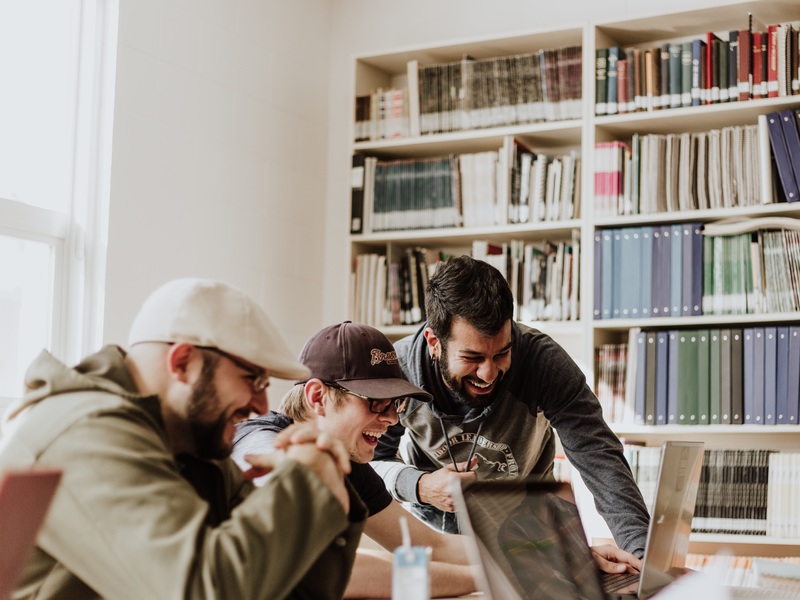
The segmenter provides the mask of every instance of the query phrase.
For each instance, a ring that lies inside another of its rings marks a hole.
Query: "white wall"
[[[104,340],[124,344],[131,320],[145,296],[160,283],[178,276],[199,276],[223,279],[255,295],[278,325],[293,350],[298,352],[306,338],[321,326],[324,219],[327,153],[330,2],[321,0],[122,0],[120,10]]]
[[[330,300],[324,307],[324,320],[331,321],[341,318],[346,314],[346,292],[341,281],[345,268],[341,252],[347,243],[349,207],[350,122],[353,118],[354,57],[386,53],[407,48],[445,45],[451,42],[535,31],[581,26],[585,23],[618,20],[670,11],[674,12],[731,3],[724,0],[672,0],[668,3],[658,0],[499,0],[492,2],[485,0],[334,0],[331,28],[329,147],[326,258],[327,262],[325,286],[330,293]]]

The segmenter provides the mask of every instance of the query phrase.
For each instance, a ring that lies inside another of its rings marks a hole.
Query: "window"
[[[100,345],[107,218],[118,0],[26,0],[0,3],[0,77],[4,90],[0,97],[0,409],[21,395],[24,369],[44,347],[69,364]]]

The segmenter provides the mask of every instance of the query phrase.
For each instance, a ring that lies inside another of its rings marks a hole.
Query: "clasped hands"
[[[269,473],[288,458],[296,461],[312,470],[340,502],[345,512],[349,513],[349,496],[344,483],[344,477],[351,469],[349,456],[342,442],[329,434],[321,432],[311,423],[296,423],[285,429],[275,438],[274,445],[275,451],[269,454],[250,454],[243,457],[252,467],[244,473],[245,477],[251,480]]]

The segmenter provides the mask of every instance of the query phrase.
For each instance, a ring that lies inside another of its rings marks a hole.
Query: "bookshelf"
[[[800,312],[599,319],[594,317],[595,257],[592,241],[597,231],[616,228],[711,222],[731,217],[791,216],[800,219],[800,203],[776,203],[610,216],[595,212],[595,144],[605,142],[630,143],[634,134],[700,133],[725,127],[755,125],[760,115],[800,107],[800,95],[795,95],[609,115],[595,115],[595,50],[612,47],[643,49],[703,37],[710,31],[722,35],[746,27],[748,13],[755,15],[757,27],[780,23],[800,24],[800,11],[792,0],[765,0],[728,3],[722,6],[640,18],[593,23],[554,31],[532,31],[527,34],[399,50],[355,59],[355,96],[365,95],[376,89],[406,88],[409,84],[409,61],[420,67],[462,61],[466,55],[478,60],[581,45],[582,94],[580,112],[575,118],[468,129],[389,139],[362,140],[351,143],[351,152],[384,160],[424,158],[496,151],[510,138],[518,140],[534,152],[558,157],[573,152],[581,158],[576,183],[580,190],[579,208],[571,218],[536,222],[491,224],[478,226],[351,233],[344,262],[348,273],[355,273],[357,256],[375,252],[391,261],[411,248],[420,247],[451,253],[469,253],[474,239],[500,244],[518,240],[531,244],[580,240],[578,310],[567,320],[525,320],[555,338],[586,371],[590,381],[594,381],[594,351],[601,344],[626,343],[632,327],[657,331],[800,324]],[[704,440],[709,449],[742,448],[800,452],[800,428],[796,425],[638,425],[614,423],[611,428],[624,440],[658,446],[666,439]],[[738,554],[800,556],[800,539],[716,534],[693,534],[691,551],[705,553],[725,547]],[[375,323],[393,340],[416,331],[417,325]],[[349,296],[353,301],[359,292],[354,283]],[[352,191],[347,189],[348,207]]]

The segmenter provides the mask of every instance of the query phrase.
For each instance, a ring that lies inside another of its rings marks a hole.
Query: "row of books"
[[[768,165],[770,159],[769,148],[761,148],[758,125],[746,126],[733,126],[707,132],[633,135],[629,144],[620,141],[600,142],[595,145],[595,181],[594,210],[598,217],[685,211],[756,205],[773,202],[771,170],[762,173],[761,165],[764,154]]]
[[[640,318],[702,315],[703,253],[702,223],[686,223],[681,224],[602,229],[596,229],[594,235],[594,302],[593,315],[595,319]]]
[[[483,240],[474,240],[472,246],[472,256],[493,265],[504,274],[511,288],[515,307],[514,318],[523,321],[567,321],[579,319],[579,289],[580,239],[576,232],[570,241],[545,241],[534,243],[521,240],[512,240],[506,243],[496,244]]]
[[[595,49],[595,115],[605,115],[673,108],[800,94],[798,30],[788,23],[771,25],[764,31],[754,31],[751,20],[745,28],[722,33],[707,32],[704,37],[688,41],[667,42],[655,47],[624,48],[616,46]]]
[[[600,142],[595,145],[595,214],[601,217],[748,206],[786,201],[795,203],[800,197],[800,111],[786,110],[760,115],[756,125],[734,126],[705,132],[665,134],[633,134],[629,144],[620,141]]]
[[[800,311],[800,220],[786,217],[764,217],[705,224],[691,223],[603,229],[594,230],[594,319],[670,317],[721,314],[761,314],[795,312]]]
[[[355,141],[377,140],[401,138],[409,136],[408,89],[388,89],[378,88],[369,94],[357,96],[355,103]]]
[[[356,97],[356,141],[371,140],[423,135],[510,125],[581,118],[582,76],[582,47],[575,45],[540,50],[524,54],[476,59],[470,55],[456,61],[425,65],[414,59],[407,62],[407,89],[379,90]]]
[[[606,420],[615,423],[630,423],[644,425],[749,424],[756,425],[797,424],[800,410],[800,373],[796,367],[800,362],[800,325],[768,325],[756,327],[686,330],[652,330],[630,329],[627,349],[622,351],[619,344],[597,350],[596,390],[604,399],[602,406]]]
[[[692,532],[751,535],[768,535],[778,537],[796,537],[797,533],[782,524],[782,517],[799,513],[794,507],[784,504],[789,497],[800,507],[800,487],[793,488],[782,482],[783,477],[778,464],[785,464],[800,468],[799,454],[778,452],[762,449],[705,449],[692,526]],[[649,511],[652,513],[660,465],[661,447],[625,444],[625,454]]]
[[[424,292],[429,278],[444,255],[437,253],[429,258],[429,252],[426,248],[416,247],[395,252],[393,257],[374,253],[361,254],[355,257],[355,266],[351,276],[351,292],[352,304],[350,310],[353,320],[377,327],[396,325],[408,325],[422,323],[425,319]]]
[[[366,233],[383,231],[451,227],[476,227],[534,222],[567,220],[578,217],[580,202],[580,159],[575,152],[562,155],[536,154],[512,136],[507,136],[500,150],[429,158],[383,160],[358,154],[353,156],[353,172],[351,194],[351,233]]]
[[[579,319],[579,287],[580,239],[576,232],[570,241],[545,241],[534,243],[518,240],[497,244],[482,240],[472,241],[471,255],[496,267],[508,280],[514,299],[514,318],[523,321],[566,321]],[[431,276],[440,262],[451,256],[452,252],[416,247],[401,250],[394,249],[391,256],[374,253],[364,253],[355,257],[351,283],[352,304],[349,311],[353,319],[376,327],[418,324],[425,320],[424,291]]]
[[[734,314],[795,312],[800,310],[800,231],[793,229],[767,230],[760,229],[756,231],[733,235],[704,236],[704,252],[702,314]],[[800,221],[786,218],[780,220],[799,227]]]

